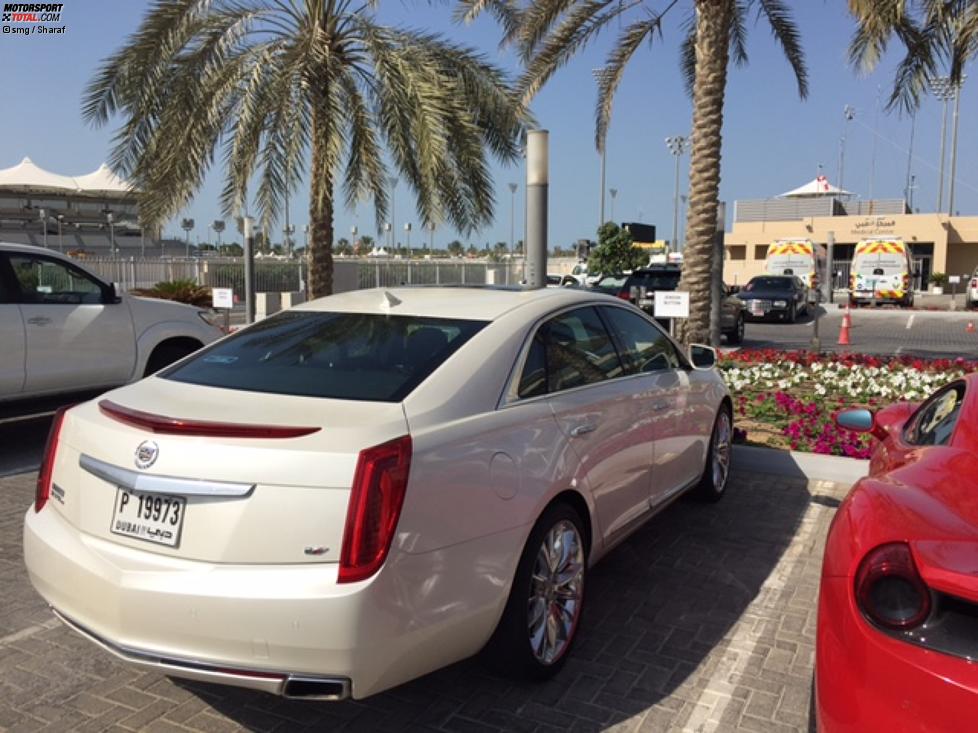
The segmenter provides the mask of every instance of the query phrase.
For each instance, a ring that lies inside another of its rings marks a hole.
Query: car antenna
[[[384,298],[381,304],[385,311],[389,311],[391,307],[399,305],[402,301],[396,297],[391,293],[389,291],[385,290],[383,294]]]

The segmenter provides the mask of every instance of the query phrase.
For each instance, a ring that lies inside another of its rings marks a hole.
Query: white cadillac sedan
[[[559,670],[576,636],[590,567],[656,512],[690,488],[715,501],[725,490],[730,460],[731,401],[708,348],[692,347],[698,366],[644,313],[614,297],[573,289],[397,288],[358,291],[320,299],[255,324],[148,378],[61,413],[55,420],[24,531],[25,561],[34,586],[65,623],[123,659],[175,676],[248,687],[301,699],[363,698],[481,651],[523,677],[546,677]]]

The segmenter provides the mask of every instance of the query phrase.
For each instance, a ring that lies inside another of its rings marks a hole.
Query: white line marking
[[[811,553],[813,538],[820,526],[819,516],[822,512],[836,510],[816,503],[810,503],[802,518],[799,530],[754,598],[724,639],[720,653],[720,662],[715,672],[707,682],[683,728],[684,733],[713,733],[719,728],[724,713],[745,671],[765,625],[759,621],[778,618],[783,609],[780,601],[798,558]],[[717,658],[716,650],[709,657]]]
[[[41,624],[32,626],[4,637],[0,638],[0,646],[27,638],[39,632],[55,628],[62,624],[57,618],[53,618]]]
[[[915,318],[915,314],[911,314],[908,319],[906,326],[907,330],[911,329],[912,326]]]

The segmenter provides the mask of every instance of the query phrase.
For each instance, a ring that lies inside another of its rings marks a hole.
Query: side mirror
[[[717,351],[713,347],[697,344],[691,344],[689,347],[689,358],[694,368],[707,370],[714,368],[718,360]]]
[[[727,286],[727,295],[734,295],[741,292],[741,286],[737,285]]]
[[[867,409],[854,408],[845,410],[838,412],[833,416],[835,424],[839,427],[843,429],[858,433],[865,433],[872,432],[875,425],[875,421],[873,413]]]

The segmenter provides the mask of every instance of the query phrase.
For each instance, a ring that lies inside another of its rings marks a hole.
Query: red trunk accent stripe
[[[320,431],[321,427],[300,427],[216,422],[184,419],[158,415],[124,407],[108,400],[103,400],[98,403],[100,411],[107,416],[123,423],[148,430],[155,433],[204,437],[253,438],[281,439],[305,436]]]

